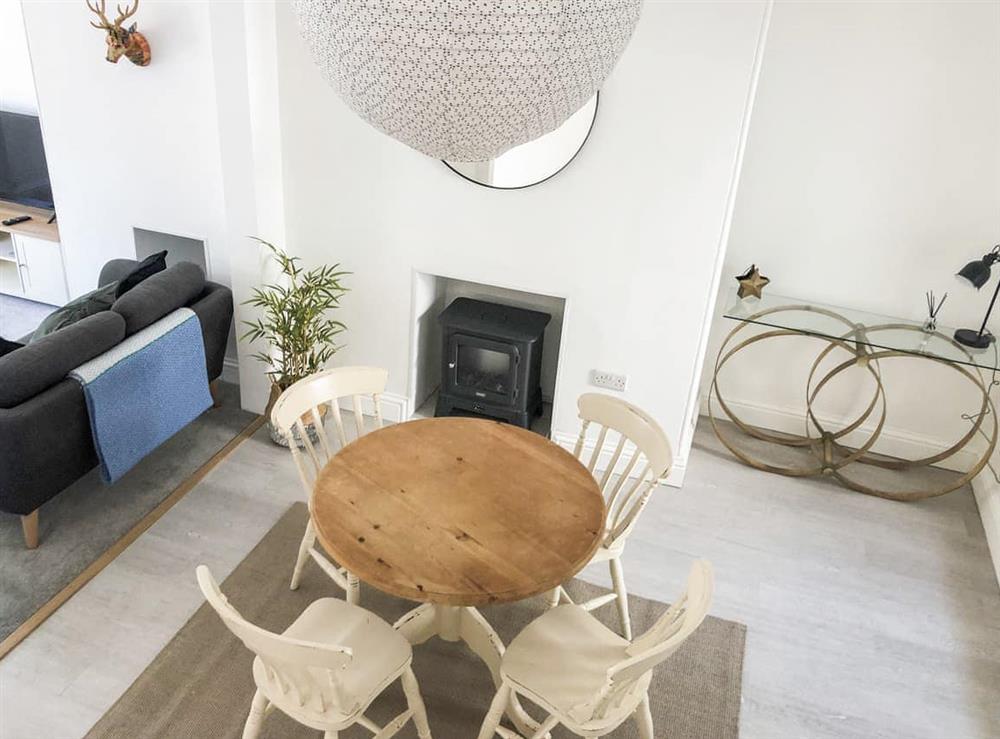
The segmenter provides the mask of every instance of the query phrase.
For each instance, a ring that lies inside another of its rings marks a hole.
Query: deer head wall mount
[[[135,0],[134,7],[117,5],[118,15],[114,23],[109,22],[105,13],[107,0],[96,0],[93,5],[90,0],[86,0],[88,8],[99,17],[100,22],[90,22],[93,27],[107,32],[106,42],[108,46],[106,60],[116,64],[123,55],[133,63],[139,66],[146,66],[150,63],[151,55],[149,43],[143,34],[137,31],[135,22],[129,27],[125,27],[121,24],[137,12],[139,0]]]

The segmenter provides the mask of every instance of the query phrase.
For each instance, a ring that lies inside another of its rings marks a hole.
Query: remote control
[[[22,215],[20,216],[13,217],[2,221],[2,225],[6,226],[10,226],[18,224],[26,221],[31,220],[32,217],[28,215]]]

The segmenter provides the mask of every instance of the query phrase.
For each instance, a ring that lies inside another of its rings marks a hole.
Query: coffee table
[[[448,641],[462,641],[487,664],[497,685],[504,644],[475,606],[516,601],[549,592],[572,577],[588,563],[603,538],[605,503],[593,476],[573,455],[547,439],[526,430],[493,421],[465,418],[434,418],[387,426],[348,445],[332,458],[318,477],[309,509],[321,544],[336,561],[362,580],[387,593],[423,603],[394,624],[413,645],[436,636]],[[514,699],[507,713],[521,732],[532,734],[538,726]]]

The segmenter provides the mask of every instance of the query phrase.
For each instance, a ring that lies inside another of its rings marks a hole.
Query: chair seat
[[[314,602],[283,632],[284,636],[305,641],[345,646],[352,650],[353,658],[341,674],[342,684],[353,700],[339,712],[328,711],[321,716],[317,714],[315,728],[321,728],[331,722],[345,721],[358,712],[364,710],[385,687],[399,676],[411,659],[412,651],[409,642],[386,622],[371,612],[336,598],[324,598]],[[254,660],[253,673],[258,688],[277,706],[301,720],[302,708],[295,704],[292,694],[284,693],[268,676],[261,659]]]
[[[511,643],[504,654],[501,670],[504,677],[530,698],[551,712],[584,724],[589,722],[595,701],[608,681],[608,669],[628,658],[626,649],[631,643],[605,626],[579,606],[568,604],[551,609],[527,626]],[[637,681],[636,690],[630,690],[629,703],[633,693],[635,706],[641,699],[649,680],[649,675]]]

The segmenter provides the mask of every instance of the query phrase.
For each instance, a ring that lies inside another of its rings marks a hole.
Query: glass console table
[[[997,346],[982,350],[970,349],[954,341],[951,329],[935,329],[916,322],[837,307],[804,302],[769,294],[760,299],[740,299],[733,290],[724,316],[739,323],[724,340],[716,360],[708,402],[710,419],[716,434],[725,447],[744,463],[765,471],[792,476],[828,475],[855,491],[897,500],[915,500],[944,494],[964,486],[987,465],[996,444],[998,427],[990,392],[999,368]],[[876,454],[872,450],[886,423],[886,400],[879,361],[896,357],[916,357],[949,367],[978,389],[982,403],[976,412],[966,416],[971,427],[956,443],[939,453],[919,459],[903,460]],[[744,349],[759,342],[783,336],[810,336],[823,343],[806,378],[805,434],[800,436],[758,428],[743,421],[726,402],[719,380],[720,371]],[[860,368],[873,378],[874,393],[861,414],[838,429],[826,428],[814,412],[814,403],[831,381],[851,368]],[[872,481],[854,473],[858,464],[901,473],[935,466],[967,447],[977,437],[985,439],[984,449],[968,472],[944,476],[925,474],[917,475],[925,484],[913,485],[911,480],[891,485]],[[844,444],[845,437],[859,430],[865,435],[862,444],[849,447]],[[741,443],[732,429],[720,424],[717,409],[749,443]]]

